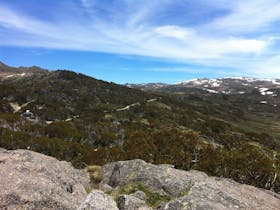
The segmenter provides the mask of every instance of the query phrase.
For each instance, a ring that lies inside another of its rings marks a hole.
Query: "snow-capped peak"
[[[275,96],[278,94],[272,89],[275,88],[280,88],[280,79],[264,79],[245,77],[225,77],[227,78],[217,79],[206,79],[208,78],[193,79],[177,83],[177,85],[187,87],[193,87],[205,90],[210,93],[214,93],[235,94],[244,94],[253,91],[253,89],[257,89],[260,93],[260,94],[264,96],[268,95]]]
[[[177,83],[177,85],[189,85],[187,84],[194,85],[209,85],[211,87],[219,87],[221,82],[223,82],[219,79],[210,79],[204,78],[200,78],[198,79],[194,79],[188,80],[181,82]]]

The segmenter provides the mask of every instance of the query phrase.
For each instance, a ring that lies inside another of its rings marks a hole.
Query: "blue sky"
[[[31,66],[35,65],[50,69],[71,69],[104,80],[122,83],[162,82],[173,83],[193,78],[202,77],[212,78],[234,76],[271,77],[280,79],[280,0],[274,0],[175,0],[50,0],[0,0],[0,60],[12,66]]]

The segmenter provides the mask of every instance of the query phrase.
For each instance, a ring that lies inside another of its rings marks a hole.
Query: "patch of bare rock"
[[[63,161],[58,161],[57,159],[27,150],[8,150],[0,149],[0,209],[6,209],[10,210],[19,209],[76,209],[83,201],[86,198],[87,194],[85,189],[89,181],[87,173],[82,170],[78,170],[72,167],[70,163]]]
[[[78,170],[73,168],[70,163],[63,161],[59,161],[54,158],[30,151],[26,150],[19,150],[9,151],[0,148],[0,209],[67,209],[90,210],[150,210],[154,209],[163,210],[215,210],[233,209],[264,210],[278,210],[280,205],[280,195],[269,191],[238,183],[228,179],[207,176],[205,173],[197,171],[185,171],[176,169],[170,165],[153,165],[140,160],[121,161],[107,164],[101,167],[95,166],[90,167],[92,174],[87,174],[86,170]],[[89,176],[94,184],[95,188],[89,193],[85,192],[89,185]]]
[[[197,171],[185,171],[176,169],[169,165],[155,165],[147,163],[141,160],[132,160],[128,161],[122,161],[108,164],[103,167],[103,179],[102,184],[109,185],[113,188],[112,191],[115,191],[122,186],[142,184],[149,191],[157,193],[162,196],[167,196],[171,200],[160,203],[156,208],[162,210],[181,210],[185,209],[214,210],[234,209],[263,210],[278,210],[280,205],[280,195],[269,191],[251,186],[238,183],[229,179],[213,177],[209,177],[205,173]]]

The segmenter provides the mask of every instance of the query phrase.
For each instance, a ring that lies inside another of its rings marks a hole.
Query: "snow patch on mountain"
[[[267,91],[269,90],[269,88],[261,87],[263,88],[259,88],[259,90],[262,96],[263,95],[272,95],[275,93],[271,91]]]
[[[210,93],[219,93],[219,92],[214,90],[208,89],[202,89]]]
[[[219,86],[223,81],[224,80],[238,80],[243,81],[242,85],[246,86],[250,85],[246,83],[259,82],[270,82],[273,84],[275,84],[280,85],[280,79],[261,79],[257,78],[243,77],[226,77],[222,79],[210,79],[204,78],[194,79],[183,81],[176,84],[180,84],[182,85],[187,84],[198,84],[196,85],[206,84],[208,83],[213,85],[214,86]]]

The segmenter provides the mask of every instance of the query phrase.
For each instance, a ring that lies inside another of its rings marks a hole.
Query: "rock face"
[[[89,181],[88,176],[85,171],[74,169],[70,163],[63,161],[58,161],[57,159],[27,150],[16,150],[12,151],[0,149],[0,209],[76,209],[82,201],[86,198],[87,194],[85,190]]]
[[[188,171],[178,170],[170,165],[155,165],[147,163],[141,160],[121,161],[108,164],[102,167],[91,167],[97,173],[103,175],[98,177],[101,181],[98,186],[104,190],[93,190],[88,196],[84,188],[89,187],[89,175],[83,170],[74,169],[71,164],[63,161],[59,161],[54,158],[30,151],[26,150],[21,150],[9,151],[0,148],[0,209],[56,209],[101,210],[149,210],[153,209],[164,210],[185,210],[189,209],[206,210],[244,209],[253,210],[278,210],[280,205],[280,195],[266,190],[256,188],[252,186],[244,185],[240,184],[228,179],[207,176],[205,173],[197,171]]]
[[[207,176],[205,173],[196,171],[188,171],[178,170],[168,165],[161,165],[157,166],[152,164],[147,163],[141,160],[133,160],[129,161],[122,161],[108,164],[103,167],[103,183],[108,184],[115,188],[120,186],[124,186],[133,183],[141,183],[150,190],[165,195],[170,196],[171,201],[161,204],[158,209],[172,210],[193,209],[207,210],[212,209],[218,210],[223,209],[247,209],[278,210],[280,203],[280,195],[272,192],[246,185],[243,185],[228,179]]]

